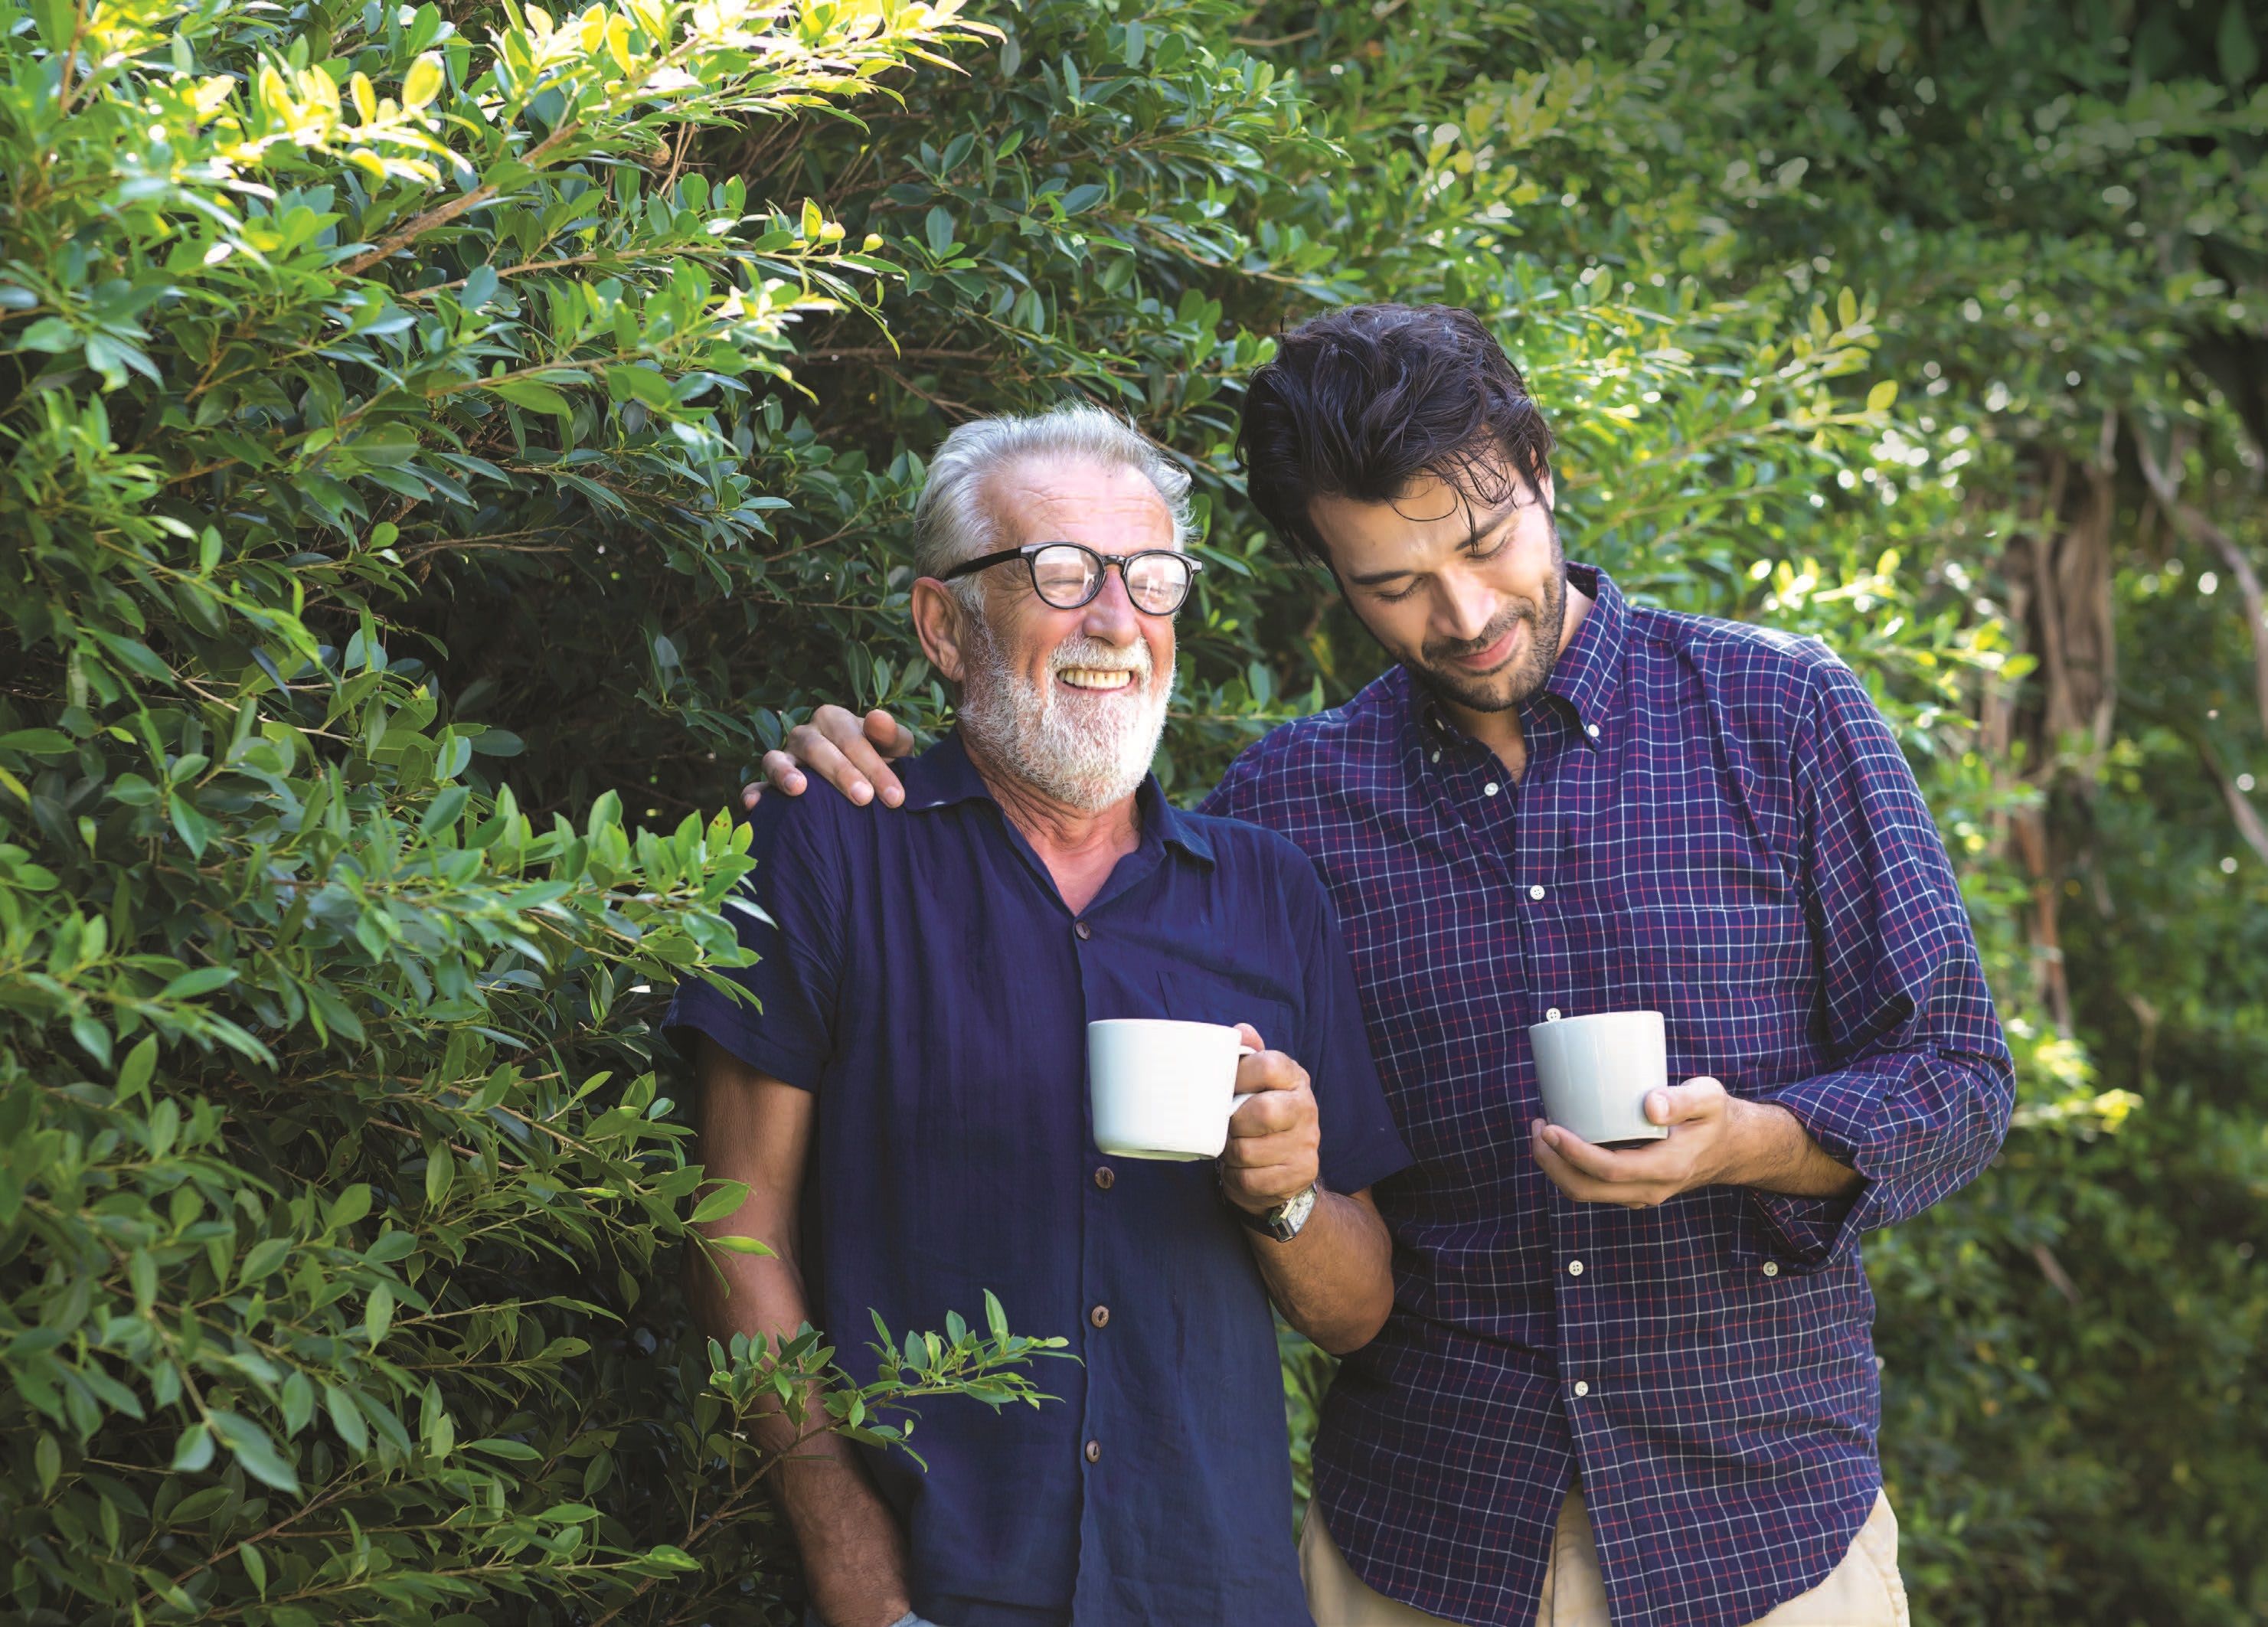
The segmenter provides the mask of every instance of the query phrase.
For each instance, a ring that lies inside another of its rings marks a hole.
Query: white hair
[[[971,420],[954,428],[939,445],[931,461],[914,516],[915,565],[918,575],[936,577],[953,565],[998,547],[997,519],[985,500],[985,483],[999,469],[1029,459],[1068,459],[1136,470],[1148,481],[1170,512],[1175,546],[1186,546],[1191,529],[1189,475],[1147,438],[1125,421],[1091,403],[1076,401],[1033,415],[1001,415]]]

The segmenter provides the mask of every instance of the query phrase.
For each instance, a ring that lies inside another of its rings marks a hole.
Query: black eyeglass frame
[[[1118,566],[1123,582],[1127,579],[1127,568],[1136,561],[1152,556],[1168,556],[1182,564],[1187,572],[1181,597],[1167,610],[1149,610],[1135,600],[1130,587],[1129,599],[1140,614],[1163,617],[1174,616],[1186,604],[1204,563],[1177,549],[1144,549],[1130,555],[1106,555],[1082,544],[1057,539],[989,553],[964,562],[941,573],[937,580],[950,581],[1016,558],[1023,560],[1035,593],[1053,608],[1070,609],[1084,607],[1100,595],[1112,565]],[[1093,588],[1074,604],[1059,604],[1039,587],[1035,558],[1041,551],[1059,548],[1074,548],[1097,563]]]

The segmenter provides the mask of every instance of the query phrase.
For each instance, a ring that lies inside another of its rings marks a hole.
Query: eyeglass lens
[[[1077,608],[1091,601],[1100,591],[1101,577],[1106,567],[1099,555],[1076,544],[1060,544],[1042,548],[1030,557],[1035,588],[1043,600],[1059,608]],[[1152,615],[1168,615],[1179,608],[1188,593],[1192,578],[1185,560],[1172,552],[1159,551],[1138,554],[1127,560],[1123,568],[1129,597],[1138,608]]]

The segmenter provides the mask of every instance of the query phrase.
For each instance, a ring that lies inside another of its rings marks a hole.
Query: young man
[[[1438,1622],[1631,1627],[1903,1623],[1905,1606],[1875,1446],[1880,1402],[1859,1235],[1926,1208],[1975,1175],[1997,1150],[2013,1103],[2012,1070],[1953,874],[1911,774],[1862,685],[1823,646],[1747,626],[1633,607],[1602,571],[1563,561],[1551,517],[1550,434],[1513,366],[1469,313],[1376,306],[1328,314],[1290,334],[1250,384],[1240,445],[1254,502],[1288,545],[1329,567],[1347,604],[1396,665],[1342,708],[1280,727],[1242,755],[1204,806],[1285,833],[1318,862],[1348,932],[1374,1055],[1416,1167],[1375,1194],[1395,1241],[1396,1303],[1382,1333],[1341,1366],[1315,1446],[1316,1498],[1301,1543],[1318,1627]],[[1668,1137],[1634,1151],[1595,1147],[1541,1120],[1527,1027],[1564,1016],[1628,1008],[1665,1013],[1673,1084],[1646,1105]],[[791,740],[794,754],[858,797],[892,800],[895,725],[831,710]],[[766,769],[788,791],[804,777],[779,754]]]
[[[1307,1627],[1300,1572],[1285,1519],[1292,1485],[1270,1302],[1325,1348],[1350,1351],[1373,1336],[1392,1303],[1388,1236],[1366,1189],[1408,1164],[1379,1086],[1332,907],[1307,858],[1274,833],[1171,807],[1149,776],[1175,669],[1173,623],[1197,567],[1183,552],[1185,477],[1134,431],[1096,409],[1066,409],[1035,418],[981,420],[958,428],[934,457],[917,521],[921,551],[910,610],[926,654],[959,692],[959,729],[907,768],[904,813],[887,817],[829,793],[768,804],[755,815],[753,902],[741,936],[763,959],[735,975],[755,1004],[688,983],[670,1019],[702,1073],[701,1160],[711,1175],[747,1184],[747,1204],[712,1230],[762,1238],[774,1257],[726,1256],[701,1309],[712,1333],[781,1335],[815,1321],[854,1373],[870,1310],[895,1329],[935,1327],[996,1292],[1020,1331],[1069,1337],[1075,1356],[1039,1376],[1059,1401],[998,1414],[965,1398],[924,1405],[916,1443],[928,1467],[822,1435],[800,1446],[778,1478],[821,1627],[1139,1627],[1162,1622]],[[1117,1017],[1244,1024],[1248,1041],[1281,1048],[1246,1057],[1219,1165],[1102,1156],[1086,1120],[1086,1023]]]

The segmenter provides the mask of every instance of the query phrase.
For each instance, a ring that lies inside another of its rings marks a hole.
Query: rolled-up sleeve
[[[754,963],[720,972],[730,990],[697,980],[681,984],[664,1023],[666,1035],[688,1058],[701,1034],[744,1063],[799,1089],[815,1090],[833,1049],[843,959],[841,865],[828,839],[827,810],[814,799],[770,796],[750,817],[750,853],[755,866],[724,906],[741,946],[757,956]]]
[[[1823,959],[1825,1041],[1832,1067],[1764,1094],[1793,1114],[1830,1156],[1856,1170],[1865,1184],[1854,1197],[1829,1199],[1752,1191],[1752,1196],[1795,1270],[1816,1270],[1842,1259],[1865,1232],[1917,1214],[1968,1182],[1991,1161],[2005,1135],[2014,1102],[2014,1071],[1965,908],[1937,828],[1896,740],[1857,677],[1837,661],[1821,662],[1792,736],[1791,762],[1802,822],[1801,880],[1810,924]]]

